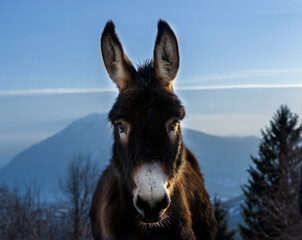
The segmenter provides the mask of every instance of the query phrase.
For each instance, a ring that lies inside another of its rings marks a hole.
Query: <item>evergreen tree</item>
[[[298,190],[299,188],[298,196],[299,212],[302,217],[302,166],[301,164],[300,171],[299,183]]]
[[[228,225],[226,217],[227,216],[227,212],[222,206],[221,200],[216,197],[214,199],[214,213],[216,218],[217,224],[217,233],[215,239],[216,240],[233,240],[234,238],[235,231],[234,230],[228,231]]]
[[[297,202],[297,192],[299,164],[302,162],[302,143],[301,139],[302,127],[298,122],[298,115],[291,113],[287,106],[281,106],[270,122],[270,126],[260,132],[263,138],[259,148],[259,156],[255,157],[251,157],[253,163],[248,170],[250,177],[248,183],[242,187],[246,200],[242,208],[242,215],[245,222],[245,226],[239,225],[241,236],[245,239],[301,239],[302,235],[302,226],[299,218]]]

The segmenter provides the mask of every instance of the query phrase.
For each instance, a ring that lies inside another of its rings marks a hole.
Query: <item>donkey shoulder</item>
[[[90,212],[90,216],[92,224],[92,231],[95,239],[105,239],[110,237],[113,229],[111,229],[114,224],[112,224],[114,220],[113,216],[111,216],[113,211],[112,211],[116,204],[116,194],[118,193],[118,189],[117,180],[113,172],[113,167],[110,165],[105,168],[97,184],[95,192],[93,198]]]
[[[202,177],[201,173],[200,172],[200,168],[197,160],[193,153],[186,147],[185,148],[186,154],[186,158],[187,160],[190,164],[193,169],[196,170],[197,173],[200,173],[199,175]]]
[[[186,195],[190,204],[190,211],[192,215],[193,230],[195,235],[197,239],[214,239],[216,232],[216,225],[217,225],[209,195],[206,189],[203,177],[198,164],[197,160],[190,150],[186,149],[187,153],[187,160],[189,164],[187,166],[184,175],[186,179],[182,182],[186,183]]]

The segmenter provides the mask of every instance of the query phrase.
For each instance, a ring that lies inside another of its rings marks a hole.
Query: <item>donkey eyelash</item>
[[[180,121],[179,120],[175,120],[170,124],[172,125],[176,124],[174,125],[179,124],[180,124]]]
[[[119,124],[123,124],[120,122],[116,122],[118,123],[114,123],[113,126],[115,127],[119,125]]]

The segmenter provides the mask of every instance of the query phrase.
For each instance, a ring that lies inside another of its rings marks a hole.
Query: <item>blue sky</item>
[[[50,1],[12,1],[0,1],[0,110],[2,114],[0,121],[0,164],[7,161],[21,150],[64,128],[70,122],[89,113],[108,111],[117,93],[116,91],[103,91],[116,88],[105,71],[99,50],[99,39],[105,23],[110,19],[114,21],[126,53],[133,63],[137,64],[152,56],[158,18],[166,19],[175,31],[179,41],[181,58],[181,66],[175,85],[184,101],[189,113],[185,126],[218,135],[258,135],[280,104],[288,104],[292,110],[302,116],[302,2],[298,0],[260,0],[252,0],[164,1],[160,0],[148,1],[102,1],[98,0],[82,1],[56,0]]]
[[[156,32],[156,24],[159,18],[166,19],[174,28],[179,40],[181,55],[181,67],[177,83],[179,87],[253,84],[301,84],[302,64],[302,2],[289,0],[233,1],[228,0],[212,1],[126,1],[18,1],[1,1],[0,6],[1,51],[0,60],[0,90],[22,90],[52,88],[113,88],[104,69],[99,53],[99,38],[104,25],[108,19],[113,19],[116,24],[117,30],[126,51],[133,63],[143,62],[147,58],[151,58]]]

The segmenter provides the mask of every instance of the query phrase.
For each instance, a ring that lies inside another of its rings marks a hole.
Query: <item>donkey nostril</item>
[[[149,207],[148,203],[146,202],[142,199],[141,198],[138,194],[136,201],[136,204],[137,208],[138,208],[143,211],[145,209]]]
[[[157,209],[160,213],[163,209],[164,210],[168,207],[170,202],[169,198],[167,194],[166,193],[162,200],[160,200],[156,206]]]
[[[156,222],[160,220],[160,217],[165,209],[169,206],[170,202],[170,200],[167,194],[165,194],[163,198],[158,201],[151,203],[148,202],[143,199],[138,195],[135,201],[135,206],[146,222]]]

